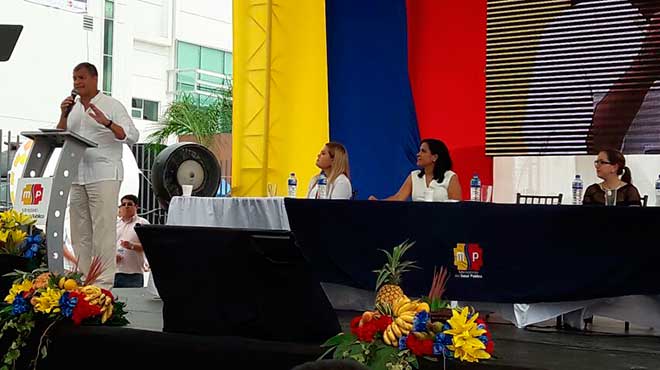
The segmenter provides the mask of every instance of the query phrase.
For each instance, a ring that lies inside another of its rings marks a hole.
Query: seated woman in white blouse
[[[327,199],[352,199],[352,188],[350,180],[350,175],[348,155],[346,149],[342,144],[335,142],[328,142],[317,156],[316,166],[320,168],[327,178]],[[307,198],[313,199],[318,198],[318,182],[319,174],[313,177],[309,184]]]
[[[396,194],[384,199],[385,200],[405,201],[412,196],[412,201],[436,201],[459,200],[462,198],[460,184],[457,175],[451,170],[452,164],[448,149],[442,141],[435,139],[424,139],[421,143],[419,152],[417,154],[417,165],[422,170],[416,170],[412,171]],[[378,200],[373,195],[368,198],[371,200]]]

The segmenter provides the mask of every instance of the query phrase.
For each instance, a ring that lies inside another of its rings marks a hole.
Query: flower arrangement
[[[41,230],[33,225],[37,222],[31,216],[12,209],[0,213],[0,254],[6,254],[25,257],[31,259],[45,256],[45,236]]]
[[[18,277],[13,284],[0,309],[0,339],[9,335],[14,339],[7,349],[0,348],[0,353],[5,353],[0,366],[0,370],[15,368],[22,350],[27,344],[27,340],[38,323],[46,327],[40,336],[36,358],[32,360],[36,368],[36,361],[47,356],[47,333],[57,323],[69,321],[76,325],[85,324],[124,325],[128,323],[125,317],[125,303],[116,301],[111,292],[91,284],[101,271],[99,259],[94,259],[87,280],[81,280],[81,273],[70,273],[63,275],[57,275],[41,269],[30,273],[17,273]]]
[[[418,299],[411,300],[400,287],[402,273],[416,267],[413,261],[403,261],[403,255],[415,244],[407,241],[394,247],[392,252],[383,251],[387,257],[387,261],[381,269],[375,271],[378,275],[376,293],[375,311],[367,311],[353,319],[350,324],[350,332],[340,333],[326,341],[322,346],[328,348],[321,358],[332,352],[335,359],[353,359],[375,370],[408,370],[419,367],[419,358],[435,361],[450,359],[472,362],[491,358],[494,350],[494,343],[487,325],[471,307],[459,309],[447,310],[447,302],[442,299],[449,276],[448,271],[442,266],[439,271],[434,271],[432,284],[428,295],[424,300]],[[443,310],[448,311],[446,317]]]
[[[494,343],[486,323],[479,318],[479,314],[468,307],[453,310],[451,318],[446,321],[432,321],[427,303],[419,300],[411,300],[407,297],[402,297],[391,309],[367,311],[351,320],[350,333],[340,333],[322,345],[328,349],[322,357],[333,351],[333,359],[353,359],[375,370],[389,370],[418,368],[419,357],[434,361],[441,359],[456,359],[461,361],[476,362],[490,358],[494,349]]]

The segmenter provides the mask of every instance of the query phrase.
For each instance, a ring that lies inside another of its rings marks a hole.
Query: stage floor
[[[629,333],[625,334],[623,322],[595,316],[593,327],[590,332],[555,330],[554,320],[521,330],[492,315],[489,320],[495,341],[497,359],[491,363],[508,366],[517,366],[538,369],[560,369],[564,370],[593,369],[624,369],[629,370],[660,369],[660,331],[632,326]],[[162,301],[154,297],[143,288],[113,289],[114,294],[127,304],[130,328],[154,331],[162,331]],[[356,312],[337,311],[342,326],[346,327]]]

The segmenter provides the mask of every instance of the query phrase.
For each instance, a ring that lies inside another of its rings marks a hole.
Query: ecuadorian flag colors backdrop
[[[286,195],[286,180],[290,172],[295,172],[298,179],[298,197],[305,196],[309,180],[319,171],[314,165],[318,153],[326,141],[338,141],[345,145],[349,154],[353,187],[359,199],[365,199],[372,194],[380,198],[395,193],[415,165],[420,139],[430,137],[441,139],[448,146],[463,189],[464,198],[469,197],[469,179],[476,171],[484,184],[492,184],[492,160],[485,155],[486,0],[455,1],[438,0],[235,0],[233,5],[234,51],[234,108],[232,193],[236,196],[265,196],[269,184],[277,184],[278,195]]]

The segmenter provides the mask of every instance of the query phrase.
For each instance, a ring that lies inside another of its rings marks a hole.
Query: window
[[[113,24],[114,16],[114,0],[105,0],[104,40],[103,53],[103,79],[102,84],[103,92],[108,95],[111,95],[112,91],[112,67],[114,22]]]
[[[133,118],[136,118],[151,121],[158,121],[159,117],[159,102],[156,102],[148,100],[133,98],[132,101],[132,107],[131,114]]]
[[[177,93],[196,91],[202,91],[212,93],[216,92],[217,88],[216,85],[224,85],[230,80],[233,70],[232,53],[179,41],[177,44],[177,67],[180,71],[177,75]],[[201,70],[223,75],[229,78],[221,77],[209,74],[197,73],[193,70]],[[200,104],[204,104],[207,98],[198,96]]]

